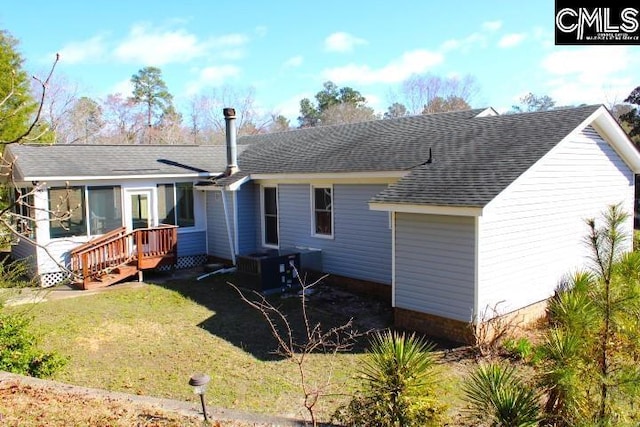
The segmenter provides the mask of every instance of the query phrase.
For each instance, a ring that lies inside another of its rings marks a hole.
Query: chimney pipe
[[[227,163],[227,167],[225,173],[228,176],[232,175],[238,171],[237,158],[236,130],[235,121],[236,114],[234,108],[223,108],[223,114],[225,119],[226,129],[226,141]]]

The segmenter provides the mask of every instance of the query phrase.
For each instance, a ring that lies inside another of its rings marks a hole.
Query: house
[[[103,182],[89,173],[94,157],[84,157],[81,165],[66,167],[64,175],[43,160],[78,157],[85,147],[9,147],[8,152],[15,161],[14,173],[23,186],[32,181],[46,182],[49,188],[67,181],[85,186],[89,203],[91,186],[120,185],[125,224],[137,188],[147,188],[152,205],[159,201],[158,191],[168,178],[193,185],[194,226],[178,228],[178,256],[197,253],[235,261],[237,256],[266,250],[312,249],[321,251],[322,271],[361,288],[390,296],[396,325],[426,331],[434,335],[465,339],[470,321],[479,322],[495,307],[502,313],[536,314],[567,273],[585,265],[589,251],[582,241],[586,232],[584,219],[598,216],[608,205],[620,203],[627,212],[633,213],[634,175],[640,171],[640,155],[604,106],[589,106],[544,112],[500,116],[490,108],[298,130],[239,138],[237,159],[232,109],[225,109],[228,127],[227,168],[217,147],[192,147],[193,153],[204,153],[187,159],[181,150],[156,154],[171,147],[139,147],[147,153],[128,167],[120,165],[117,150],[138,149],[127,145],[103,149],[100,160]],[[51,233],[44,224],[35,230],[51,240]],[[114,176],[114,169],[135,169],[139,170]],[[29,173],[23,165],[24,157],[32,157]],[[69,249],[70,236],[57,252]],[[23,150],[50,151],[38,156]],[[196,240],[183,249],[183,238]],[[631,231],[634,222],[631,215],[626,226]],[[153,220],[158,225],[159,209]]]
[[[12,164],[12,179],[17,189],[15,197],[22,197],[23,203],[18,206],[18,212],[24,219],[15,225],[23,236],[12,248],[14,258],[28,259],[43,285],[54,285],[67,277],[72,261],[71,251],[81,249],[97,238],[119,237],[118,245],[135,245],[126,234],[138,229],[157,228],[163,224],[177,226],[178,246],[173,241],[167,249],[175,255],[178,267],[187,267],[202,264],[206,259],[206,225],[205,200],[202,192],[193,191],[194,184],[200,180],[220,175],[226,168],[225,147],[114,145],[23,145],[13,144],[6,147],[3,156],[6,168]],[[152,232],[159,240],[162,230]],[[84,253],[89,256],[98,256],[102,253]],[[149,236],[143,236],[148,247]]]

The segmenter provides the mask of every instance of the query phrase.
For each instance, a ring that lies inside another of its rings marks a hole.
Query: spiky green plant
[[[363,385],[349,405],[341,408],[335,414],[336,419],[347,426],[358,426],[403,427],[437,425],[442,425],[445,406],[439,402],[434,389],[437,378],[432,344],[414,334],[408,335],[398,332],[386,331],[374,334],[371,340],[371,351],[366,355],[361,371]]]
[[[537,425],[540,419],[539,395],[536,390],[523,382],[517,375],[513,366],[494,363],[479,366],[471,375],[464,384],[463,389],[466,398],[470,405],[470,414],[479,419],[489,421],[492,427],[528,427]]]

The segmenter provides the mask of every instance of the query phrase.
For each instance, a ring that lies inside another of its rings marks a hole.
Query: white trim
[[[226,197],[226,192],[222,190],[221,195],[223,205],[223,209],[225,218],[227,234],[232,263],[235,267],[236,263],[236,250],[234,247],[234,241],[231,234],[232,232],[231,227],[229,221],[230,221]]]
[[[205,193],[204,197],[204,201],[203,204],[204,208],[205,236],[205,250],[207,255],[209,255],[210,254],[209,249],[209,223],[208,219],[209,219],[207,214],[208,212],[208,203],[207,196]]]
[[[478,316],[480,316],[479,303],[479,293],[480,285],[479,283],[480,277],[480,223],[481,217],[474,217],[474,228],[475,226],[474,235],[474,260],[475,264],[474,269],[474,286],[473,307],[473,311],[471,321],[473,322],[478,320]]]
[[[311,217],[311,236],[316,238],[329,239],[334,239],[335,231],[334,217],[335,215],[335,193],[334,188],[332,184],[328,185],[316,185],[310,184],[310,195]],[[315,206],[315,189],[330,189],[331,195],[331,234],[322,234],[316,233]]]
[[[234,225],[233,229],[234,235],[234,243],[236,252],[239,252],[239,248],[238,225],[238,213],[237,194],[234,190],[231,194],[232,194],[233,209]]]
[[[237,191],[243,184],[247,182],[251,179],[250,176],[245,176],[237,181],[232,183],[225,187],[229,191]]]
[[[610,144],[636,175],[640,173],[640,153],[628,136],[603,105],[588,119],[593,119],[593,127],[607,139]],[[579,129],[586,127],[587,123]]]
[[[150,222],[149,226],[154,227],[158,225],[157,194],[156,195],[157,187],[141,187],[137,188],[129,188],[123,189],[124,194],[123,215],[123,221],[127,231],[132,231],[132,211],[131,196],[136,195],[149,195],[149,203],[148,214],[150,215],[149,222]]]
[[[392,203],[387,203],[369,202],[369,207],[371,210],[382,211],[387,211],[407,213],[432,214],[439,215],[470,216],[481,216],[484,208],[476,207],[450,206],[423,205]]]
[[[308,180],[317,179],[324,179],[375,178],[401,178],[408,174],[411,171],[402,170],[397,171],[378,171],[356,172],[334,172],[312,173],[262,173],[251,174],[250,178],[254,180],[276,180],[299,179],[304,179]]]
[[[220,173],[216,173],[206,172],[207,173],[179,174],[168,174],[164,175],[160,174],[156,175],[124,175],[102,176],[47,176],[41,177],[37,176],[31,177],[24,177],[19,180],[28,182],[33,181],[41,181],[45,182],[50,181],[87,181],[116,180],[141,179],[165,179],[188,178],[208,178],[220,175]]]
[[[261,245],[268,248],[279,249],[280,239],[280,217],[279,194],[279,189],[277,185],[260,185],[260,214],[261,228],[260,232],[261,236]],[[276,201],[277,221],[276,225],[277,229],[278,244],[277,245],[266,243],[265,239],[266,235],[265,220],[265,214],[264,191],[265,188],[275,188],[276,194]]]
[[[391,282],[392,290],[392,297],[391,306],[394,307],[396,306],[396,211],[390,211],[391,218],[392,250],[392,267],[391,265],[392,273],[392,284]]]
[[[496,110],[491,107],[489,107],[487,108],[475,116],[475,118],[484,117],[498,116],[499,114]]]

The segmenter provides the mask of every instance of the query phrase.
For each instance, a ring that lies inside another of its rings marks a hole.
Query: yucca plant
[[[364,381],[358,393],[347,406],[339,408],[334,417],[339,421],[348,426],[410,427],[415,426],[442,425],[445,406],[438,402],[434,389],[437,376],[432,344],[414,334],[408,335],[398,332],[387,331],[374,334],[371,340],[371,351],[366,355],[361,371],[361,377]]]
[[[464,384],[463,389],[466,399],[470,405],[470,414],[476,418],[489,421],[493,427],[528,427],[537,425],[540,419],[539,395],[536,390],[524,383],[517,375],[514,367],[507,365],[493,363],[480,366],[475,370]]]

